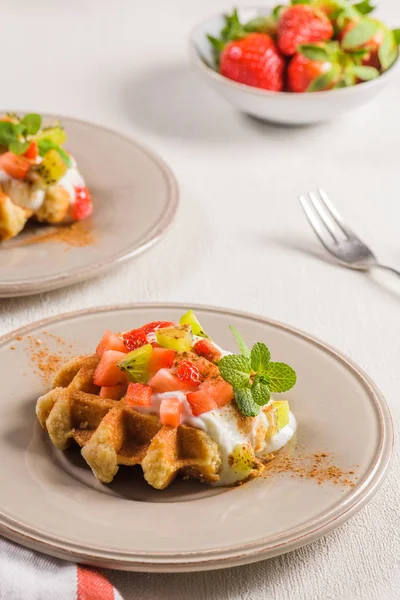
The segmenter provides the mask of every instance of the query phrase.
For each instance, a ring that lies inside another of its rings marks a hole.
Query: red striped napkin
[[[103,574],[98,570],[49,557],[22,547],[0,537],[0,599],[11,600],[123,600],[120,594]]]

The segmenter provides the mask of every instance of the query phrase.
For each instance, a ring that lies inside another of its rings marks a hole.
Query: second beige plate
[[[359,368],[339,353],[311,337],[289,327],[255,316],[215,308],[193,307],[207,331],[222,346],[234,351],[235,345],[228,325],[235,325],[249,343],[264,341],[270,348],[275,361],[283,360],[296,368],[298,384],[287,396],[298,421],[298,444],[307,454],[326,452],[341,469],[354,470],[354,487],[326,482],[321,485],[313,479],[293,477],[288,473],[263,477],[233,489],[212,489],[195,482],[177,481],[164,491],[156,491],[145,483],[139,469],[123,468],[111,485],[102,485],[96,480],[78,452],[56,450],[36,421],[35,401],[49,386],[37,377],[46,355],[44,348],[67,354],[91,353],[105,330],[122,331],[155,320],[177,320],[188,306],[155,304],[107,308],[60,316],[35,324],[0,339],[0,363],[2,367],[2,392],[0,396],[0,454],[3,458],[0,473],[0,533],[26,546],[54,556],[90,564],[128,570],[171,572],[221,568],[252,562],[287,552],[316,539],[342,524],[364,506],[382,482],[392,452],[393,432],[389,410],[379,390]]]
[[[33,294],[58,288],[90,278],[112,267],[115,263],[143,252],[161,238],[173,221],[178,205],[178,193],[176,181],[170,170],[158,157],[129,138],[100,126],[70,118],[60,117],[68,136],[66,147],[75,158],[93,197],[94,210],[92,218],[81,222],[77,234],[66,234],[50,237],[54,228],[38,228],[25,231],[16,238],[0,244],[0,297],[9,297]],[[47,123],[59,117],[46,114],[44,118]],[[65,235],[70,236],[70,246],[65,243]]]

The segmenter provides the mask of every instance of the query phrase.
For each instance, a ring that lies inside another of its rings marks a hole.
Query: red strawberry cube
[[[101,359],[95,371],[93,380],[95,385],[108,387],[126,383],[126,375],[116,364],[125,358],[125,353],[113,350],[106,350],[102,355]]]
[[[115,350],[121,352],[127,353],[128,349],[120,338],[115,334],[109,330],[106,330],[101,340],[96,349],[96,354],[101,357],[105,350]]]
[[[149,385],[138,383],[134,383],[130,382],[128,386],[127,392],[125,398],[126,403],[133,407],[146,406],[151,406],[152,389]]]

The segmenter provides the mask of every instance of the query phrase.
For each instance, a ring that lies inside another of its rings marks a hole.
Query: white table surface
[[[400,415],[400,281],[389,275],[365,276],[327,263],[297,204],[296,193],[324,185],[348,220],[386,262],[400,267],[399,118],[400,80],[396,82],[371,104],[337,122],[312,128],[289,129],[263,125],[237,113],[192,73],[187,59],[187,34],[198,20],[220,9],[230,9],[231,0],[146,0],[93,1],[3,0],[1,7],[1,36],[7,59],[2,62],[1,106],[61,113],[105,124],[137,138],[159,152],[174,170],[181,186],[181,207],[175,224],[165,239],[147,253],[104,276],[84,284],[30,298],[0,300],[0,334],[43,317],[85,307],[133,301],[171,301],[209,303],[258,313],[303,329],[340,348],[371,374],[386,396],[398,422]],[[172,598],[277,600],[394,600],[400,598],[400,463],[397,455],[385,484],[365,509],[335,533],[293,553],[251,566],[216,572],[183,575],[109,574],[125,599],[160,600]],[[381,1],[381,14],[392,26],[400,26],[400,2],[396,0]]]

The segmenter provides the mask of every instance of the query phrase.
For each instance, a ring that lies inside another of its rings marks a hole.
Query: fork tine
[[[337,243],[336,239],[322,221],[320,217],[316,212],[314,206],[311,201],[303,195],[299,195],[299,200],[306,216],[312,228],[323,245],[329,252],[332,252],[332,244],[336,245]]]
[[[341,216],[331,201],[327,193],[323,189],[319,189],[318,192],[323,205],[333,219],[336,224],[340,229],[346,237],[350,238],[355,235],[350,228],[346,226]]]
[[[336,243],[339,243],[339,239],[341,239],[343,231],[337,224],[334,218],[326,207],[322,199],[317,196],[314,192],[309,192],[308,195],[311,203],[322,222],[325,226]]]

